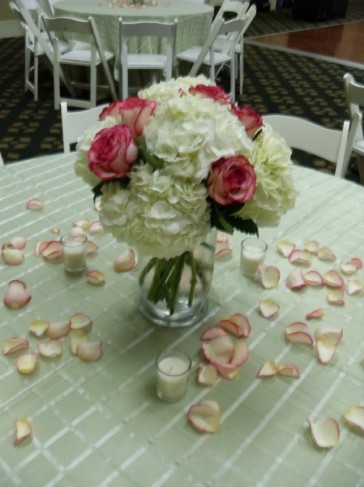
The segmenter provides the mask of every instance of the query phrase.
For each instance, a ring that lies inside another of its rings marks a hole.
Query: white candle
[[[163,352],[158,358],[156,363],[157,369],[157,394],[160,399],[166,402],[173,402],[182,398],[186,391],[191,365],[191,361],[189,357],[181,352],[175,351],[168,352]]]
[[[266,243],[256,238],[248,238],[242,241],[241,248],[241,252],[240,267],[241,271],[244,275],[251,276],[255,276],[257,272],[259,267],[264,261],[265,256],[267,247]]]
[[[86,266],[86,249],[87,237],[83,235],[66,235],[61,238],[61,242],[63,246],[64,266],[65,270],[69,272],[79,272],[84,270]]]

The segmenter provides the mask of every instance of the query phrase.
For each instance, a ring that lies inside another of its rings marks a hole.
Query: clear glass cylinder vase
[[[169,259],[162,259],[152,258],[142,263],[142,269],[139,280],[141,293],[138,307],[143,316],[156,325],[167,327],[184,327],[196,324],[205,316],[208,306],[208,295],[211,285],[213,276],[216,239],[216,230],[212,229],[203,241],[190,252],[186,252],[180,256]]]

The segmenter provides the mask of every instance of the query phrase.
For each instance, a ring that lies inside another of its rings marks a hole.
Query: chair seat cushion
[[[85,49],[81,48],[83,49],[78,49],[70,50],[64,53],[60,57],[60,63],[71,64],[75,63],[89,65],[91,62],[91,49]],[[110,52],[104,51],[105,58],[107,61],[112,59],[115,56]],[[96,57],[96,63],[98,64],[101,62],[100,57],[97,52]]]
[[[180,60],[187,61],[193,63],[197,58],[200,52],[201,48],[199,47],[192,47],[182,52],[177,54],[177,58]],[[221,64],[230,61],[230,56],[224,53],[214,51],[214,64]],[[204,60],[204,64],[210,65],[210,54],[208,53]]]
[[[128,54],[128,65],[129,69],[162,69],[166,68],[166,56],[158,54]]]

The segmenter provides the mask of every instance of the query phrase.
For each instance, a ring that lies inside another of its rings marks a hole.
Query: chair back
[[[268,124],[283,137],[288,145],[292,148],[301,150],[336,164],[335,176],[344,177],[348,162],[349,132],[350,121],[344,121],[342,129],[332,129],[303,118],[289,115],[275,114],[264,115],[264,122]]]
[[[64,153],[69,153],[71,150],[71,145],[77,142],[79,138],[91,124],[97,121],[101,112],[108,104],[100,105],[89,109],[68,111],[68,107],[67,102],[63,101],[61,103],[61,110],[62,132]]]
[[[358,110],[362,113],[364,109],[364,84],[361,84],[355,81],[354,77],[351,73],[346,73],[343,78],[344,84],[344,89],[346,100],[351,118],[353,124],[353,117]],[[361,140],[364,144],[364,140],[363,127],[361,122],[356,129],[355,136],[355,142],[360,142]],[[364,152],[364,145],[363,146],[363,154]]]
[[[53,4],[51,0],[37,0],[38,8],[39,13],[42,13],[50,17],[52,17],[55,15],[54,8]]]

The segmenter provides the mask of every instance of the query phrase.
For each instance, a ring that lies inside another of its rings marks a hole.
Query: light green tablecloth
[[[178,23],[176,39],[176,53],[195,45],[201,45],[206,39],[211,25],[213,10],[211,6],[181,0],[155,2],[156,6],[144,6],[140,8],[121,8],[105,0],[90,0],[86,1],[78,0],[61,0],[55,4],[55,11],[57,15],[70,15],[83,18],[92,15],[95,19],[103,46],[103,48],[116,52],[118,45],[118,18],[121,17],[125,20],[142,20],[146,19],[164,21],[170,21],[178,18]]]
[[[239,246],[242,236],[237,234],[231,239],[232,257],[216,262],[208,314],[203,322],[192,328],[171,330],[155,327],[145,321],[136,310],[138,291],[135,273],[119,274],[112,271],[113,260],[126,248],[106,235],[91,238],[100,247],[97,256],[88,259],[88,268],[104,270],[106,282],[102,288],[87,284],[84,276],[72,279],[65,275],[62,264],[50,264],[33,254],[37,240],[59,238],[50,230],[56,225],[65,233],[78,218],[97,219],[88,187],[72,173],[73,154],[48,157],[13,164],[0,168],[0,244],[20,235],[27,238],[25,262],[19,266],[0,265],[0,342],[11,336],[28,337],[34,352],[40,340],[29,336],[27,329],[34,318],[61,322],[80,310],[94,320],[89,339],[103,339],[103,357],[97,362],[87,363],[70,354],[66,337],[62,356],[57,359],[40,359],[38,368],[31,376],[20,375],[15,368],[16,357],[0,354],[0,487],[83,486],[151,487],[224,486],[228,487],[283,486],[360,487],[364,479],[364,436],[347,427],[342,416],[347,406],[363,404],[364,310],[363,292],[356,296],[345,295],[346,306],[329,305],[326,300],[326,288],[293,292],[286,288],[285,279],[293,266],[276,252],[276,243],[287,238],[302,247],[304,240],[315,239],[336,252],[337,262],[331,263],[313,260],[311,267],[322,271],[338,267],[339,259],[356,256],[364,260],[364,189],[349,182],[296,166],[294,172],[299,195],[295,209],[285,216],[278,228],[261,230],[261,236],[269,245],[266,263],[277,265],[281,272],[281,281],[275,289],[267,290],[239,274]],[[220,316],[237,312],[246,313],[253,328],[248,339],[250,357],[235,380],[221,379],[213,388],[198,386],[195,379],[200,359],[200,335],[203,330],[216,323]],[[193,360],[193,372],[185,399],[170,406],[158,400],[155,393],[154,361],[158,353],[169,346],[189,353]],[[287,343],[284,338],[285,327],[291,322],[305,319],[306,313],[318,307],[325,309],[324,319],[308,323],[311,333],[320,326],[344,327],[344,335],[333,360],[327,365],[320,365],[313,348]],[[190,405],[202,399],[214,399],[220,403],[222,414],[220,431],[214,435],[199,434],[188,424],[186,415]],[[340,425],[341,435],[337,446],[328,450],[315,449],[307,429],[306,418],[317,421],[328,416],[336,418]],[[23,279],[32,295],[31,303],[19,310],[9,310],[1,303],[11,279]],[[261,380],[256,377],[260,366],[269,359],[298,365],[301,378],[276,377]],[[28,418],[33,426],[32,439],[17,447],[13,446],[15,418]],[[266,320],[258,312],[258,301],[268,296],[280,303],[280,312],[274,319]],[[35,196],[46,202],[43,211],[27,211],[26,202]],[[356,277],[364,278],[362,269]]]

